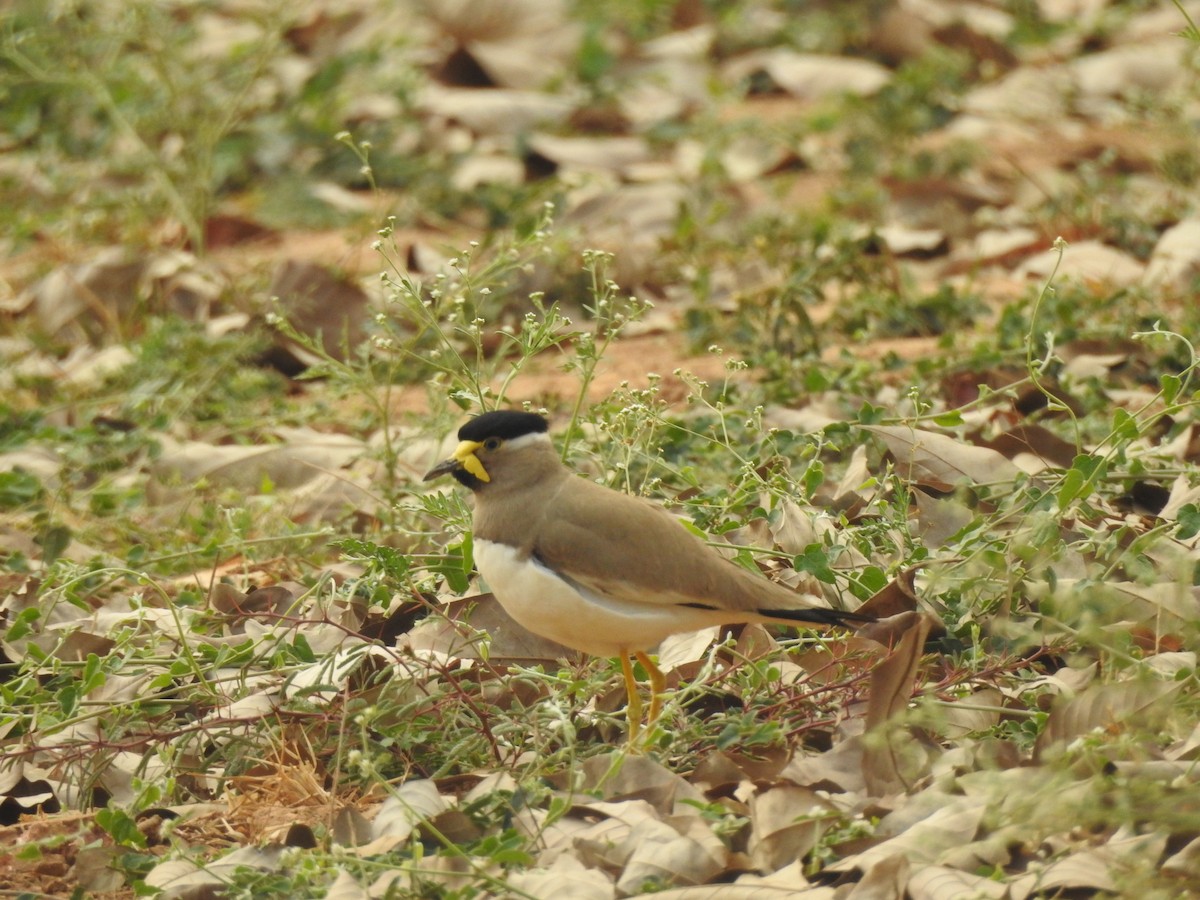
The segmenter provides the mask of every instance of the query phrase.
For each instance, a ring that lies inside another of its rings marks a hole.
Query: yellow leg
[[[649,714],[647,722],[648,727],[652,728],[656,723],[661,712],[663,698],[666,687],[666,680],[664,675],[648,655],[638,650],[634,655],[647,671],[650,679],[651,687],[651,697]]]
[[[628,742],[630,746],[635,744],[639,735],[641,724],[642,705],[630,658],[627,653],[621,652],[620,660],[627,693]]]

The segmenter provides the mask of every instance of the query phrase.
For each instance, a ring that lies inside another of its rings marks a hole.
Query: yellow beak
[[[425,475],[423,480],[427,481],[455,471],[460,469],[464,470],[482,482],[490,482],[490,477],[476,454],[477,450],[483,446],[481,442],[469,441],[462,441],[456,448],[451,457],[438,464]]]

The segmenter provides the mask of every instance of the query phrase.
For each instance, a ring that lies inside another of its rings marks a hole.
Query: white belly
[[[520,559],[515,549],[503,544],[477,539],[474,545],[474,557],[479,571],[498,600],[511,617],[530,632],[591,655],[612,657],[652,649],[670,634],[699,629],[715,623],[712,612],[653,602],[640,603],[604,597],[569,583],[532,558]]]

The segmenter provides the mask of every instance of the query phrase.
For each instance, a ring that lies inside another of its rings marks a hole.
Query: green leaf
[[[101,828],[119,845],[127,847],[134,847],[143,848],[147,846],[146,838],[139,829],[135,820],[122,810],[110,807],[95,811],[95,822]]]
[[[1176,536],[1180,540],[1190,539],[1200,532],[1200,507],[1196,504],[1186,504],[1178,510],[1178,519],[1179,525]]]
[[[107,674],[101,667],[101,661],[99,656],[90,652],[87,657],[80,681],[80,692],[85,695],[93,690],[102,686],[106,682]]]
[[[80,695],[79,686],[75,683],[71,683],[58,690],[55,696],[59,706],[64,715],[69,716],[73,714],[78,706]]]
[[[1127,442],[1135,440],[1141,435],[1137,420],[1125,409],[1119,406],[1114,410],[1113,419],[1113,431],[1114,435]]]
[[[960,410],[955,409],[945,412],[933,418],[936,425],[943,427],[956,427],[965,424]]]
[[[69,545],[72,538],[72,531],[65,526],[50,526],[35,541],[43,547],[43,561],[48,564],[59,558]]]
[[[799,571],[810,573],[821,582],[831,584],[835,583],[835,575],[829,564],[828,557],[820,545],[815,543],[807,546],[803,554],[795,557],[793,561],[794,568]]]
[[[21,611],[15,618],[13,623],[6,632],[5,639],[9,642],[15,642],[31,633],[33,624],[42,616],[39,609],[31,607]]]
[[[465,534],[460,542],[449,547],[441,558],[430,566],[430,570],[442,575],[451,591],[455,593],[463,593],[468,589],[473,566],[472,542],[469,534]]]
[[[858,411],[856,417],[859,424],[864,425],[873,425],[880,424],[886,417],[886,412],[885,408],[872,405],[868,402],[864,402]]]
[[[1087,454],[1082,454],[1075,457],[1071,468],[1064,474],[1057,496],[1059,508],[1064,509],[1077,499],[1084,499],[1092,493],[1097,479],[1103,475],[1106,464],[1105,459]]]
[[[0,508],[11,509],[27,505],[40,498],[44,494],[44,489],[41,483],[35,476],[17,468],[9,471],[0,472]]]
[[[858,573],[858,582],[872,594],[876,593],[887,585],[889,580],[883,569],[877,566],[867,566]]]
[[[1057,497],[1059,509],[1066,509],[1082,492],[1087,478],[1079,469],[1073,468],[1065,473],[1059,488]]]
[[[820,460],[813,460],[809,464],[805,471],[801,481],[805,497],[812,497],[819,488],[824,484],[825,478],[824,467]]]
[[[1159,377],[1160,389],[1165,403],[1169,405],[1173,403],[1182,388],[1182,382],[1181,378],[1173,374],[1164,374]]]
[[[366,540],[348,538],[333,543],[349,558],[366,563],[370,572],[382,575],[392,580],[401,581],[411,567],[409,558],[398,550]]]
[[[297,633],[291,645],[291,648],[296,659],[304,663],[314,663],[317,658],[309,643],[303,634]]]

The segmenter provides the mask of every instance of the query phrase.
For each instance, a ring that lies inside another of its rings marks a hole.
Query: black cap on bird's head
[[[491,451],[499,448],[502,443],[531,434],[543,434],[548,431],[549,423],[543,416],[535,413],[512,410],[494,410],[480,415],[465,423],[458,431],[459,444],[452,455],[429,471],[423,478],[427,481],[448,473],[465,486],[477,491],[491,479],[477,453],[481,450]]]
[[[494,410],[482,414],[470,420],[460,428],[457,435],[460,441],[469,441],[482,442],[490,437],[509,440],[528,434],[548,432],[548,422],[544,417],[536,413],[512,410]]]

